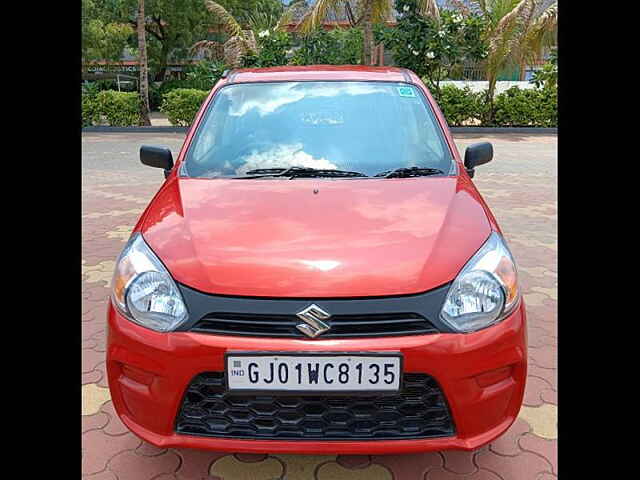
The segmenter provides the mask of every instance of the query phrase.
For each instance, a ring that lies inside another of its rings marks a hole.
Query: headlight
[[[516,306],[520,297],[517,279],[517,272],[514,260],[502,236],[494,231],[479,250],[469,261],[458,275],[451,286],[441,312],[441,319],[458,332],[470,332],[485,328],[498,322],[506,317]]]
[[[112,285],[112,298],[114,303],[127,318],[140,325],[156,331],[165,332],[173,330],[188,318],[186,307],[174,281],[166,269],[157,257],[147,245],[141,235],[137,233],[130,239],[117,260]]]

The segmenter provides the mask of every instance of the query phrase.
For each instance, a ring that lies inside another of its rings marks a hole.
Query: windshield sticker
[[[401,87],[397,87],[397,90],[400,96],[405,97],[415,97],[415,94],[413,88],[409,86],[403,86]]]

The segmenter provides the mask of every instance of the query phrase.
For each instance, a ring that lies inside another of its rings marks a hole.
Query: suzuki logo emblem
[[[331,315],[313,303],[295,315],[306,323],[297,324],[296,328],[303,333],[312,338],[314,338],[323,333],[327,332],[331,328],[329,324],[325,323],[331,316]]]

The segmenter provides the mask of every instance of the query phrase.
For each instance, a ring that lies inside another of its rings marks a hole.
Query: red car
[[[492,145],[483,142],[468,147],[462,160],[441,111],[421,80],[409,70],[385,67],[317,66],[232,70],[216,84],[194,120],[175,164],[168,148],[142,146],[141,162],[164,169],[166,180],[140,218],[116,265],[108,314],[108,379],[114,406],[123,423],[138,436],[159,447],[185,447],[234,452],[378,454],[451,449],[473,450],[499,437],[515,420],[523,399],[527,361],[525,312],[514,260],[494,218],[472,182],[474,168],[493,159]]]

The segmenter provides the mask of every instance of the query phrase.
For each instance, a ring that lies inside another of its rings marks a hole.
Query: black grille
[[[354,439],[367,440],[429,438],[453,435],[455,430],[444,396],[435,380],[428,375],[409,373],[403,375],[403,384],[400,393],[383,395],[363,396],[318,395],[312,396],[243,395],[227,392],[223,372],[209,372],[197,375],[188,388],[176,421],[176,431],[181,434],[230,438],[277,439],[316,439],[335,440]]]
[[[327,322],[332,327],[329,331],[321,335],[322,338],[333,337],[363,337],[390,336],[437,333],[437,329],[423,317],[414,313],[388,313],[386,314],[349,315],[333,315]],[[235,335],[279,337],[307,337],[295,327],[302,321],[295,315],[254,314],[238,313],[212,313],[204,317],[192,327],[192,331],[204,333]]]

